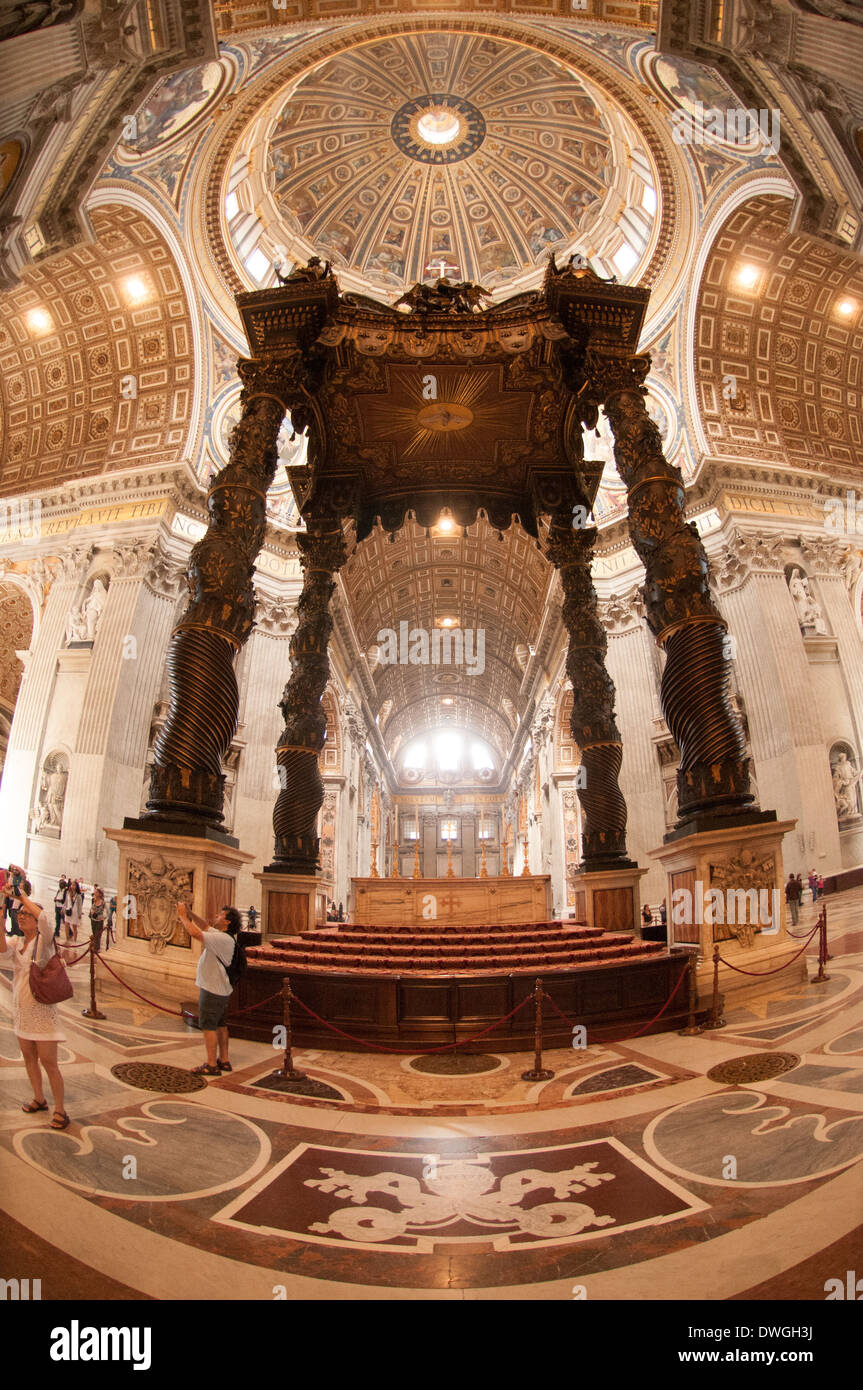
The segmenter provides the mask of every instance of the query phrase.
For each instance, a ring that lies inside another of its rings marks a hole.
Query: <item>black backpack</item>
[[[247,968],[247,962],[245,950],[238,937],[234,941],[234,951],[230,964],[225,967],[229,983],[235,987]]]

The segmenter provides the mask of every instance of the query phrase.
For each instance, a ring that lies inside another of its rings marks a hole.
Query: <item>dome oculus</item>
[[[486,125],[483,115],[472,103],[451,94],[434,93],[407,102],[395,113],[391,125],[391,135],[399,150],[413,160],[427,164],[451,164],[467,158],[479,148],[485,139]]]

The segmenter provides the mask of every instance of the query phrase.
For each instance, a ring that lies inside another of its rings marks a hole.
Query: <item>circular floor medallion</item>
[[[483,1054],[442,1053],[416,1057],[409,1062],[410,1068],[423,1074],[443,1076],[468,1076],[481,1074],[499,1069],[501,1064],[499,1057]]]
[[[783,1052],[747,1054],[718,1064],[707,1072],[708,1079],[728,1085],[738,1085],[771,1079],[798,1066],[801,1058],[795,1054]]]
[[[191,1071],[168,1065],[150,1062],[126,1062],[117,1064],[111,1068],[111,1074],[126,1084],[146,1091],[166,1093],[188,1093],[206,1088],[207,1082],[203,1076],[193,1075]]]

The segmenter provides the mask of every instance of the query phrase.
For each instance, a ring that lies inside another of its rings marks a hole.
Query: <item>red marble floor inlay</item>
[[[574,1144],[470,1156],[337,1149],[301,1143],[255,1189],[232,1202],[216,1219],[248,1229],[370,1249],[416,1252],[431,1250],[439,1244],[489,1242],[499,1251],[571,1242],[586,1232],[607,1234],[662,1222],[703,1209],[703,1203],[612,1137]]]

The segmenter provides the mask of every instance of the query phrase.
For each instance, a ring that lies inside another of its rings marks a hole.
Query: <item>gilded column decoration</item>
[[[275,750],[280,786],[273,816],[275,847],[271,870],[286,873],[315,873],[318,867],[317,817],[325,796],[318,759],[326,737],[326,716],[321,702],[330,676],[327,648],[334,624],[329,602],[335,590],[334,575],[347,557],[340,519],[309,519],[307,532],[296,535],[304,581],[297,605],[297,626],[290,640],[291,675],[279,705],[286,724]]]
[[[266,497],[277,467],[276,441],[285,413],[300,390],[298,361],[242,360],[237,365],[243,385],[241,418],[232,435],[230,463],[213,481],[208,495],[209,527],[191,551],[187,574],[189,602],[172,635],[167,660],[171,689],[169,717],[157,738],[145,822],[154,828],[178,822],[188,834],[189,825],[218,828],[223,820],[224,778],[221,767],[236,731],[239,700],[233,660],[251,632],[255,615],[254,564],[265,537]]]
[[[582,413],[586,424],[595,425],[599,403],[603,404],[615,438],[615,459],[628,493],[628,522],[631,539],[646,571],[644,592],[648,625],[667,655],[661,683],[660,698],[664,717],[682,756],[678,773],[678,831],[705,828],[718,817],[754,812],[743,733],[729,700],[730,669],[725,640],[726,625],[715,606],[708,587],[708,561],[695,525],[685,522],[683,481],[679,470],[664,458],[659,430],[646,409],[644,380],[651,364],[647,356],[617,357],[588,351],[585,360],[587,386]]]
[[[576,788],[583,814],[582,850],[584,870],[629,866],[626,849],[627,808],[618,781],[622,758],[622,740],[615,718],[615,688],[605,666],[607,639],[591,574],[592,555],[597,533],[593,527],[573,528],[571,515],[564,513],[553,516],[546,552],[560,574],[564,595],[561,613],[569,638],[566,670],[574,691],[570,729],[581,754],[581,774]]]

